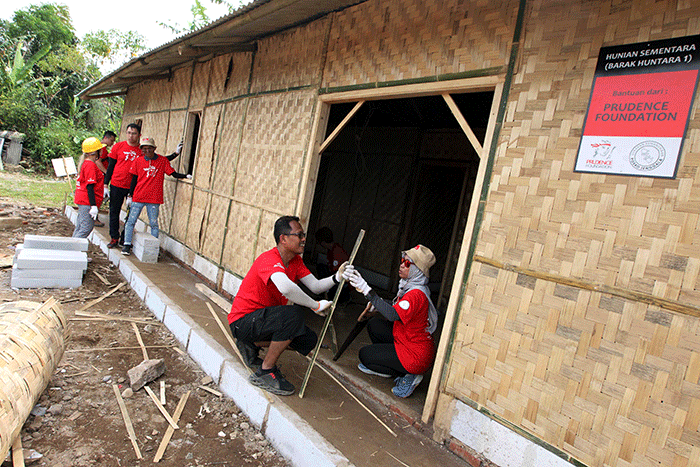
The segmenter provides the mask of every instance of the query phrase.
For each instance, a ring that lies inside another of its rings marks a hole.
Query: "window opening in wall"
[[[201,121],[201,112],[190,112],[188,115],[184,148],[183,154],[187,156],[182,160],[183,170],[186,169],[185,173],[188,174],[193,175],[196,154],[198,145],[199,133]]]

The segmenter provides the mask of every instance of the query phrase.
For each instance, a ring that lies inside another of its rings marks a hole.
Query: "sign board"
[[[685,134],[697,85],[700,66],[700,35],[601,48],[595,73],[590,100],[584,124],[575,167],[575,172],[584,172],[666,178],[675,178]]]
[[[77,174],[77,171],[74,159],[71,157],[64,158],[57,158],[51,160],[55,173],[57,177],[63,177],[67,175],[72,175]]]

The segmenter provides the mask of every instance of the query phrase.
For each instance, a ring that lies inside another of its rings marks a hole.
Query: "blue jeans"
[[[135,225],[144,207],[146,207],[148,217],[152,235],[158,239],[159,233],[159,228],[158,224],[159,208],[160,204],[148,203],[132,202],[130,207],[129,214],[125,228],[124,245],[132,245],[133,232]]]

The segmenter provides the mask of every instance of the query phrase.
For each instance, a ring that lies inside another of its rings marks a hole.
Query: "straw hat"
[[[427,277],[429,277],[429,268],[436,263],[435,254],[428,248],[420,244],[409,250],[403,251],[403,252],[423,273]]]

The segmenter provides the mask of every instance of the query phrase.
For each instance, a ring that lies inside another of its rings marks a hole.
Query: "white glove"
[[[326,316],[328,313],[328,309],[332,303],[331,301],[325,300],[320,300],[317,308],[313,310],[315,313],[321,316]]]
[[[98,215],[98,207],[96,206],[91,206],[90,210],[89,211],[90,216],[94,219],[97,219]]]
[[[175,152],[176,154],[180,155],[183,147],[183,142],[181,141],[177,146]]]
[[[358,272],[350,265],[348,265],[345,270],[343,276],[356,290],[364,295],[366,295],[370,292],[371,288]]]
[[[129,195],[126,199],[126,206],[128,209],[132,203],[132,197],[130,196]]]
[[[109,198],[109,188],[108,186],[104,186],[103,195],[104,199]]]
[[[193,178],[191,174],[187,174],[186,177],[186,179],[191,180]]]
[[[345,270],[348,265],[348,263],[346,260],[340,267],[336,273],[335,274],[335,278],[336,282],[341,282],[339,281],[343,278],[343,274]]]

